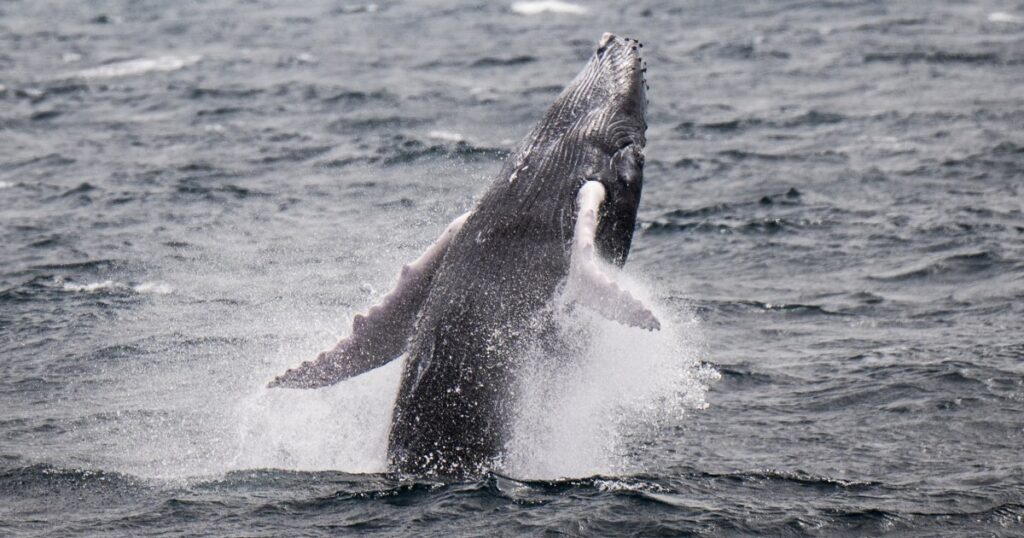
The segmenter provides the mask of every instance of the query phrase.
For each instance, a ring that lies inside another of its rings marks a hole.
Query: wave
[[[886,33],[905,31],[906,28],[925,25],[929,23],[929,19],[922,17],[915,17],[911,18],[900,18],[890,19],[858,25],[851,29],[855,31],[860,31]]]
[[[754,116],[735,117],[701,122],[685,121],[676,125],[675,130],[685,138],[695,138],[699,135],[724,135],[733,136],[741,132],[759,129],[776,129],[783,130],[812,128],[840,124],[855,119],[841,113],[815,110],[814,109],[790,117],[774,118]]]
[[[539,0],[535,1],[524,1],[512,3],[511,12],[522,15],[538,15],[548,13],[578,15],[584,15],[588,13],[588,9],[584,6],[559,0]]]
[[[168,284],[161,282],[144,282],[131,287],[135,292],[143,294],[154,294],[163,295],[173,293],[174,289]]]
[[[529,55],[519,55],[505,58],[487,57],[481,58],[473,62],[470,66],[475,68],[490,67],[495,67],[516,66],[534,62],[538,59],[537,58]]]
[[[123,264],[123,260],[109,259],[98,259],[78,262],[71,262],[48,264],[44,264],[33,266],[33,269],[47,271],[74,271],[78,272],[91,271],[109,271]]]
[[[47,121],[58,117],[62,115],[64,111],[55,109],[47,110],[33,112],[29,117],[30,121],[36,122],[43,121]]]
[[[372,101],[395,102],[398,98],[393,94],[384,90],[372,91],[340,90],[342,91],[333,91],[327,96],[321,99],[323,103],[336,104],[345,104],[350,105],[366,103]],[[314,87],[312,92],[317,93]]]
[[[226,196],[239,200],[251,198],[261,198],[271,196],[269,193],[229,183],[217,184],[211,184],[211,179],[222,176],[220,173],[200,176],[188,176],[179,180],[175,188],[175,192],[182,195],[195,196],[200,196],[210,201],[219,202]],[[281,155],[281,160],[285,157]]]
[[[792,219],[768,217],[735,223],[715,222],[706,221],[696,222],[677,222],[658,220],[641,222],[641,230],[646,234],[657,234],[671,232],[753,235],[768,235],[782,233],[793,232],[804,229],[821,227],[824,223],[816,219]]]
[[[58,167],[68,166],[77,162],[76,159],[68,157],[58,153],[47,154],[18,161],[9,162],[0,164],[0,170],[10,171],[37,166],[60,166]]]
[[[258,88],[250,88],[227,85],[223,87],[210,88],[204,87],[194,87],[188,90],[186,94],[189,99],[224,99],[229,100],[250,99],[265,93],[265,90]]]
[[[925,51],[914,50],[909,51],[875,52],[865,54],[862,59],[866,63],[898,63],[902,64],[919,63],[946,64],[1006,65],[1021,64],[1022,58],[1010,57],[994,52],[947,51],[943,50]]]
[[[1004,12],[993,12],[988,15],[987,20],[990,22],[1008,24],[1024,24],[1024,16],[1012,14]]]
[[[705,217],[741,210],[745,210],[759,206],[777,205],[784,206],[796,206],[801,204],[802,193],[797,188],[791,188],[783,192],[764,195],[757,199],[744,202],[720,203],[693,209],[676,209],[661,214],[660,218],[672,220]]]
[[[446,142],[455,143],[466,142],[466,138],[459,133],[439,130],[428,131],[427,136],[430,138]]]
[[[333,14],[346,15],[366,13],[375,13],[380,10],[381,6],[375,3],[369,3],[365,4],[350,4],[339,6],[332,8],[330,12]]]
[[[62,197],[67,197],[82,194],[88,193],[99,189],[88,182],[83,182],[75,187],[68,190],[61,194]]]
[[[776,376],[764,373],[756,372],[749,369],[745,369],[735,366],[727,366],[717,365],[713,367],[721,376],[721,389],[726,391],[733,390],[741,390],[751,387],[770,385],[777,382]]]
[[[77,490],[96,488],[106,489],[123,488],[135,488],[142,484],[141,479],[118,472],[90,469],[64,468],[42,463],[25,466],[0,469],[0,495],[8,494],[27,493],[34,490],[58,488],[64,490],[68,489]]]
[[[731,314],[744,314],[752,311],[769,313],[774,312],[795,316],[845,316],[850,314],[833,311],[818,305],[794,303],[771,303],[752,300],[736,300],[722,301],[704,300],[697,303],[697,312],[712,310],[718,313]]]
[[[168,502],[196,502],[191,499],[180,499],[183,493],[201,495],[212,493],[247,492],[266,488],[307,490],[312,485],[330,489],[326,495],[315,493],[303,499],[285,499],[270,504],[294,510],[319,510],[344,501],[387,499],[394,503],[431,494],[443,497],[448,495],[500,497],[529,504],[544,503],[564,496],[607,494],[618,496],[679,495],[687,492],[669,483],[667,479],[645,474],[619,476],[597,475],[578,478],[546,480],[524,480],[493,472],[468,482],[445,482],[427,478],[415,478],[387,473],[354,474],[337,471],[294,471],[275,469],[238,470],[212,477],[197,477],[183,481],[145,479],[129,474],[97,469],[67,468],[41,463],[0,470],[0,493],[20,486],[33,490],[57,488],[78,489],[104,489],[165,490],[173,496]],[[674,484],[720,485],[729,488],[757,486],[810,488],[822,492],[848,492],[855,493],[893,489],[879,482],[838,479],[799,471],[783,471],[772,469],[718,473],[690,469],[671,479]]]
[[[143,282],[135,285],[109,280],[102,281],[83,284],[58,280],[61,290],[76,293],[92,293],[108,291],[131,291],[141,294],[147,294],[164,295],[173,293],[174,289],[170,285],[163,282]]]
[[[751,235],[770,235],[782,233],[793,233],[809,230],[829,229],[840,223],[842,210],[831,206],[805,206],[801,192],[794,187],[785,191],[762,195],[758,198],[749,200],[715,204],[688,209],[676,209],[664,212],[652,218],[643,217],[638,221],[641,233],[655,235],[676,232]]]
[[[197,63],[202,59],[200,55],[192,55],[180,57],[167,55],[153,58],[142,58],[112,62],[99,66],[78,71],[71,76],[89,79],[98,78],[113,78],[144,74],[151,72],[165,72],[178,70]]]
[[[311,159],[324,154],[332,150],[334,146],[313,146],[311,147],[303,147],[287,148],[276,150],[274,154],[265,156],[257,161],[264,164],[283,162],[299,162]]]
[[[822,491],[838,491],[861,492],[883,488],[891,488],[880,482],[840,479],[822,475],[818,475],[799,470],[781,470],[768,468],[755,470],[720,473],[697,471],[692,470],[687,474],[690,479],[698,478],[704,480],[708,480],[729,483],[734,487],[741,485],[754,483],[771,487],[788,486],[794,486]]]
[[[929,261],[908,269],[902,269],[887,273],[871,275],[868,279],[884,282],[907,282],[937,279],[944,281],[957,281],[967,279],[973,280],[982,274],[989,273],[999,269],[1017,267],[1016,261],[1004,259],[994,252],[986,250],[976,252],[952,255]]]
[[[203,109],[196,111],[196,116],[200,117],[215,116],[223,116],[237,114],[244,112],[248,112],[255,113],[256,111],[250,108],[238,106],[227,106],[223,107],[218,107],[210,109]]]
[[[770,59],[785,60],[790,58],[790,53],[780,50],[764,49],[751,42],[721,42],[715,41],[702,44],[687,54],[698,59],[710,58],[719,59],[748,60],[759,60]]]
[[[87,91],[91,88],[88,85],[80,82],[65,80],[61,80],[47,83],[42,83],[40,87],[35,85],[18,88],[13,93],[14,97],[21,99],[26,99],[34,104],[43,102],[50,98],[67,95],[71,95]],[[6,93],[0,89],[0,96]]]
[[[1004,140],[992,146],[976,152],[971,153],[964,157],[925,160],[924,164],[906,171],[905,175],[916,177],[923,176],[938,176],[950,179],[961,180],[966,177],[973,181],[992,180],[1007,180],[1014,183],[1019,177],[1019,172],[1024,163],[1024,146],[1008,140]]]
[[[752,160],[763,161],[785,161],[808,162],[829,162],[841,164],[849,161],[849,156],[844,152],[832,150],[825,150],[806,153],[766,153],[746,150],[734,149],[730,149],[717,152],[716,154],[727,159],[738,161]]]
[[[385,115],[383,116],[372,116],[360,118],[342,118],[327,124],[326,129],[330,132],[338,134],[350,134],[354,131],[391,131],[417,127],[433,121],[425,118],[407,116]]]
[[[900,485],[837,478],[798,470],[759,469],[714,473],[688,467],[671,478],[651,475],[603,476],[553,480],[522,480],[495,473],[467,482],[444,482],[385,474],[353,474],[331,471],[304,472],[269,469],[245,470],[186,480],[154,480],[103,470],[68,468],[47,464],[19,465],[20,460],[5,457],[7,468],[0,467],[0,498],[8,502],[5,529],[60,530],[157,531],[193,534],[230,534],[242,519],[252,528],[288,528],[294,533],[331,528],[331,532],[376,530],[388,535],[411,526],[428,534],[464,533],[467,529],[494,530],[494,512],[503,514],[501,529],[526,534],[562,529],[571,534],[584,521],[588,530],[610,535],[654,534],[689,535],[701,530],[711,534],[774,535],[835,534],[892,534],[933,535],[949,529],[1006,531],[1024,518],[1024,505],[1005,495],[923,490],[918,484]],[[52,512],[64,507],[89,511],[89,519],[39,519],[37,504],[45,501]],[[591,509],[584,515],[573,507],[582,501]],[[791,503],[802,503],[806,508],[794,511]],[[807,504],[809,498],[829,501]]]
[[[433,130],[428,132],[426,138],[432,139],[427,141],[405,134],[381,135],[377,149],[370,153],[341,156],[317,163],[316,166],[326,168],[340,168],[355,164],[381,164],[387,166],[407,164],[423,159],[434,158],[443,158],[469,160],[485,159],[490,160],[498,160],[507,156],[508,150],[501,148],[495,148],[475,145],[456,133]]]

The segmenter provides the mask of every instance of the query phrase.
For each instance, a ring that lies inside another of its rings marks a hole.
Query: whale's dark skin
[[[275,379],[270,386],[312,388],[328,385],[371,369],[407,352],[389,437],[388,460],[389,470],[420,475],[464,476],[482,473],[500,455],[508,438],[514,394],[517,359],[549,324],[550,307],[579,263],[574,260],[574,234],[591,242],[598,257],[620,267],[629,253],[641,193],[646,124],[646,75],[638,41],[605,34],[585,68],[564,90],[508,160],[475,208],[454,224],[430,251],[403,271],[398,288],[368,314],[355,319],[352,335],[333,349]],[[596,233],[580,236],[577,219],[584,199],[580,188],[589,183],[604,195],[597,214]],[[591,296],[626,297],[626,302],[636,303],[607,278],[580,281],[596,283]],[[650,313],[639,306],[646,322],[628,312],[613,319],[650,329],[659,327]]]

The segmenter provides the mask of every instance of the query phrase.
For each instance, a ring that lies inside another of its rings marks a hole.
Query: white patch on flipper
[[[606,194],[605,189],[599,181],[587,181],[580,189],[577,196],[577,206],[578,212],[574,233],[569,275],[566,290],[570,299],[580,303],[596,311],[606,318],[631,326],[652,330],[660,329],[660,323],[649,308],[616,283],[602,268],[597,258],[595,242],[598,224],[598,213]]]

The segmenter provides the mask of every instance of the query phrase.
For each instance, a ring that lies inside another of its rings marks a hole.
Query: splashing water
[[[328,388],[317,390],[259,389],[256,393],[243,398],[235,410],[239,419],[237,452],[229,465],[232,469],[275,468],[297,470],[339,470],[355,473],[384,472],[388,433],[393,407],[404,360],[397,360],[386,366]]]
[[[561,336],[579,355],[554,356],[537,353],[525,358],[520,380],[516,419],[507,452],[500,466],[504,472],[523,478],[554,478],[620,474],[638,471],[644,464],[629,456],[632,437],[691,409],[704,407],[705,383],[714,373],[699,366],[700,334],[696,319],[689,314],[684,321],[675,321],[665,311],[657,314],[666,323],[661,332],[648,332],[623,326],[578,309],[559,320]],[[238,440],[229,469],[272,468],[303,470],[337,470],[360,473],[384,471],[391,415],[404,360],[397,360],[387,366],[328,388],[317,390],[268,390],[261,388],[241,400],[235,408]],[[639,297],[647,294],[633,281],[628,286]]]
[[[661,331],[649,332],[625,326],[576,308],[563,313],[558,321],[561,335],[572,351],[554,353],[541,351],[529,358],[521,374],[518,416],[506,459],[507,471],[517,477],[543,479],[625,474],[639,471],[648,462],[638,461],[630,455],[633,438],[643,439],[645,432],[692,409],[705,408],[706,383],[717,375],[713,370],[699,365],[698,354],[703,347],[697,319],[689,313],[679,322],[663,311],[655,312],[664,325]],[[648,305],[654,304],[639,284],[620,275],[619,279]]]
[[[345,310],[359,311],[377,295],[358,291],[367,281],[385,292],[393,282],[390,269],[409,256],[409,251],[378,249],[351,262],[364,271],[341,290],[324,283],[305,293],[268,301],[265,291],[278,289],[284,273],[294,280],[306,280],[319,266],[300,263],[265,274],[236,275],[236,269],[252,259],[249,252],[237,253],[224,264],[224,274],[206,269],[209,263],[202,259],[203,279],[191,274],[167,275],[159,284],[175,291],[165,295],[152,290],[154,301],[135,322],[145,327],[150,320],[159,335],[142,346],[140,358],[127,370],[113,372],[126,399],[115,407],[127,413],[91,432],[99,453],[106,439],[116,439],[119,450],[104,457],[109,467],[142,476],[178,479],[260,468],[307,471],[332,470],[356,473],[385,472],[388,435],[404,359],[330,387],[316,390],[266,389],[266,381],[303,358],[309,358],[338,338],[338,326],[349,325],[350,313],[312,309],[308,306],[347,292]],[[631,474],[659,462],[643,456],[644,445],[657,437],[656,429],[666,421],[675,423],[690,410],[703,407],[707,382],[716,374],[698,361],[705,348],[701,327],[692,312],[659,308],[651,288],[620,272],[615,278],[656,312],[663,330],[652,332],[622,326],[583,309],[560,309],[556,321],[563,347],[525,354],[522,360],[512,435],[497,469],[516,478],[552,478]],[[207,311],[197,316],[194,297],[202,298]],[[207,302],[221,297],[242,299],[224,304]],[[167,324],[177,328],[169,335],[159,328]]]

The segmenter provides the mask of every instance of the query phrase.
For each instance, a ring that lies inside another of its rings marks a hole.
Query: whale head
[[[582,134],[592,142],[599,144],[607,152],[615,152],[629,145],[643,147],[645,143],[647,96],[646,67],[640,54],[642,44],[634,39],[621,37],[606,32],[599,41],[596,50],[585,67],[567,87],[551,109],[570,116],[573,109],[586,111],[584,116],[573,118],[581,122]]]
[[[575,147],[583,180],[600,180],[608,193],[607,202],[603,205],[597,236],[598,251],[606,261],[619,265],[624,264],[631,244],[642,187],[646,122],[647,96],[646,67],[640,53],[643,44],[636,40],[605,33],[599,41],[596,49],[586,66],[566,88],[552,106],[546,119],[554,129],[565,129],[560,141],[563,151],[568,146]]]
[[[557,97],[537,124],[506,161],[490,194],[503,212],[511,199],[528,205],[517,212],[534,220],[542,217],[557,221],[564,237],[572,237],[573,213],[564,210],[575,203],[577,193],[586,181],[599,180],[608,193],[602,206],[596,244],[598,253],[608,262],[622,266],[630,248],[642,186],[647,106],[646,66],[641,56],[641,44],[637,40],[606,33],[600,38],[587,64]]]
[[[644,146],[645,142],[647,97],[646,66],[640,55],[641,44],[636,40],[605,33],[598,42],[596,49],[585,66],[556,99],[538,125],[526,140],[532,141],[534,146],[548,145],[562,141],[575,147],[599,150],[610,155],[629,145]]]

